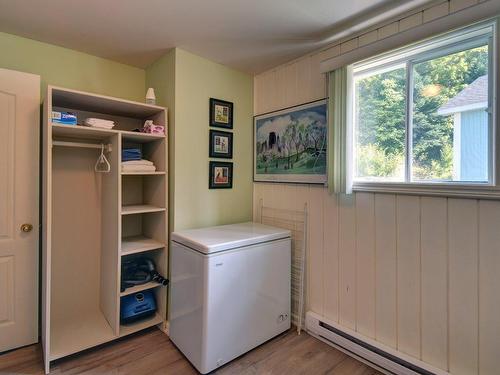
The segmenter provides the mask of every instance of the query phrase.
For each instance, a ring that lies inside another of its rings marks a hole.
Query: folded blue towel
[[[141,160],[142,158],[142,153],[140,149],[134,148],[132,149],[123,149],[122,152],[122,161]]]

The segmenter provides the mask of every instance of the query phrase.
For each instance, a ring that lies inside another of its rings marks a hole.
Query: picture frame
[[[224,158],[231,159],[233,156],[233,133],[229,132],[222,131],[216,130],[210,130],[209,139],[209,157],[216,158]]]
[[[254,182],[272,182],[322,184],[327,182],[327,136],[328,124],[327,99],[320,100],[254,117]]]
[[[231,189],[233,184],[233,163],[231,162],[209,161],[209,189]]]
[[[210,98],[209,103],[209,125],[213,127],[217,127],[221,128],[232,129],[233,127],[233,104],[234,103],[214,98]]]

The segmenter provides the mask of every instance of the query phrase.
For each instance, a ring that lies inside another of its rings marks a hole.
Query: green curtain
[[[348,138],[347,121],[347,101],[348,97],[347,82],[347,67],[343,67],[329,73],[329,93],[328,112],[329,116],[328,137],[328,189],[330,194],[347,193],[351,193],[350,184],[348,184],[347,171],[348,155],[347,142]]]

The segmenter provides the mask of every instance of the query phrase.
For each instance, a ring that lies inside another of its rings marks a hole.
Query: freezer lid
[[[208,254],[256,244],[281,239],[288,238],[292,235],[289,230],[278,228],[251,222],[220,226],[178,231],[171,234],[171,240],[177,242],[202,253]]]

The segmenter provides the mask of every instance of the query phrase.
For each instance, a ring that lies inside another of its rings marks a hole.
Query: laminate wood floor
[[[72,356],[55,362],[50,370],[52,375],[67,374],[126,374],[135,375],[198,374],[195,370],[171,342],[165,334],[158,329],[154,328],[120,340]],[[305,333],[299,336],[293,330],[279,336],[224,366],[214,373],[226,375],[231,374],[317,374],[352,375],[375,375],[380,373]],[[0,375],[43,374],[42,354],[40,345],[36,344],[0,355]]]

